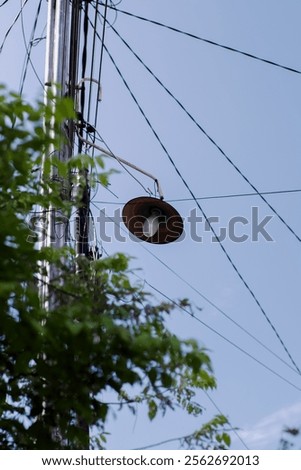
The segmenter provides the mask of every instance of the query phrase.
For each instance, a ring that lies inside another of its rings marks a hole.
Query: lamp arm
[[[158,179],[155,176],[131,163],[121,158],[109,151],[79,136],[80,140],[85,144],[91,146],[106,155],[115,159],[120,163],[126,165],[139,172],[152,179],[155,183],[161,200],[165,199],[164,198],[161,186]]]

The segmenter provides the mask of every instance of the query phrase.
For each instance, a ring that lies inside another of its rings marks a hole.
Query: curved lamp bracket
[[[121,158],[109,151],[79,136],[80,140],[85,144],[91,146],[99,151],[104,154],[115,159],[120,163],[126,165],[150,178],[155,182],[160,199],[163,200],[164,198],[161,186],[158,179],[155,176],[131,163]]]

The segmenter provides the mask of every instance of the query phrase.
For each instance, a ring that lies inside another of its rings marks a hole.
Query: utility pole
[[[81,12],[83,4],[90,3],[85,0],[48,0],[47,34],[45,68],[45,103],[52,106],[54,117],[56,104],[54,97],[70,97],[75,103],[77,91],[78,73],[78,60],[80,44]],[[82,194],[76,211],[75,224],[76,256],[88,256],[88,243],[89,203],[90,196],[87,173],[77,172],[75,176],[76,181],[72,189],[71,184],[71,178],[61,178],[55,166],[52,165],[50,179],[60,185],[62,200],[71,200],[75,195]],[[60,249],[67,245],[70,221],[67,215],[59,208],[50,207],[44,214],[45,234],[43,246]],[[58,148],[51,146],[44,157],[44,162],[54,156],[60,161],[66,163],[72,156],[74,152],[74,142],[76,123],[72,120],[64,123],[61,130],[61,144]],[[58,303],[55,293],[51,291],[51,283],[61,275],[58,270],[53,264],[46,264],[46,274],[41,281],[41,300],[45,308],[51,312]],[[89,448],[89,429],[86,423],[82,422],[81,417],[77,417],[78,426],[85,430],[87,438],[83,446],[84,450]],[[55,440],[65,443],[60,429],[53,429],[53,436]],[[54,135],[55,129],[53,121],[47,131],[51,137],[60,137]],[[49,99],[48,93],[50,89],[52,95]]]
[[[48,95],[49,90],[54,97],[65,96],[68,91],[67,83],[69,71],[69,59],[66,54],[69,48],[70,40],[69,30],[70,6],[70,0],[49,0],[48,5],[47,32],[45,70],[45,103],[53,108],[53,115],[55,115],[55,109],[56,103]],[[68,221],[65,214],[57,208],[50,207],[48,211],[44,213],[45,235],[42,245],[48,247],[61,248],[65,246]],[[50,295],[50,286],[52,282],[58,275],[56,268],[50,264],[46,266],[46,275],[42,282],[41,291],[41,299],[46,309],[51,310],[55,305],[55,299],[53,294]],[[44,158],[44,162],[54,156],[64,163],[70,158],[72,151],[72,143],[69,136],[69,141],[68,145],[62,142],[61,148],[56,148],[52,145],[48,150]],[[63,198],[69,198],[69,181],[61,179],[55,167],[52,165],[51,170],[50,179],[61,185],[61,192]],[[50,128],[46,129],[51,137],[56,137],[55,134],[54,122],[50,122]]]
[[[164,201],[161,187],[157,178],[150,173],[98,146],[90,135],[95,136],[96,129],[85,118],[89,119],[92,82],[98,85],[97,101],[101,101],[101,86],[100,82],[102,60],[100,60],[98,80],[91,76],[86,76],[86,67],[90,60],[92,76],[95,51],[93,41],[91,58],[87,55],[89,38],[88,29],[90,22],[88,13],[91,0],[48,0],[48,10],[45,79],[46,103],[53,108],[53,115],[55,117],[56,97],[68,97],[73,100],[77,119],[67,121],[62,125],[59,136],[55,135],[56,129],[53,120],[46,130],[52,138],[62,137],[58,148],[53,144],[44,155],[43,178],[46,178],[44,170],[45,161],[51,161],[54,156],[63,164],[73,157],[75,136],[78,135],[78,148],[77,153],[81,154],[84,146],[101,152],[117,160],[122,166],[126,165],[152,179],[155,183],[160,199],[153,197],[139,197],[131,201],[124,207],[123,220],[129,231],[142,240],[151,243],[165,244],[173,241],[181,236],[183,229],[183,222],[177,211]],[[59,185],[62,202],[62,208],[50,206],[43,216],[46,236],[42,243],[43,246],[61,249],[68,243],[70,222],[68,214],[64,214],[64,200],[70,201],[76,208],[74,235],[76,258],[74,265],[74,272],[81,277],[79,257],[97,258],[97,249],[89,251],[90,193],[88,169],[80,169],[66,178],[61,177],[56,167],[52,164],[50,180]],[[61,274],[59,269],[51,263],[46,263],[43,267],[45,273],[41,279],[40,297],[45,309],[51,313],[59,303],[58,295],[50,288],[55,280],[60,280]],[[83,431],[86,438],[82,449],[89,449],[89,427],[81,416],[76,416],[76,425]],[[61,442],[64,448],[64,437],[60,429],[53,429],[54,440]],[[86,81],[90,82],[88,106],[85,106],[85,85]],[[103,27],[102,46],[104,43],[104,36],[106,21],[107,2],[106,1]],[[94,10],[97,19],[100,4],[97,0]],[[96,37],[96,20],[94,26],[94,41]],[[51,97],[46,93],[51,89]],[[97,112],[94,120],[96,126]]]

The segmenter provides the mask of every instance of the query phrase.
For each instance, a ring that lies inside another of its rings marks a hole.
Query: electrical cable
[[[183,178],[159,137],[133,94],[124,78],[119,69],[117,65],[104,43],[103,42],[103,46],[110,58],[117,71],[131,95],[143,116],[146,120],[152,131],[159,142],[164,151],[173,165],[176,171],[189,191],[194,201],[196,202],[213,234],[214,234],[220,245],[224,253],[241,280],[253,298],[276,335],[281,344],[297,371],[301,376],[301,372],[288,350],[275,327],[269,318],[259,301],[250,287],[241,274],[226,250],[218,238],[217,235],[210,222],[203,210],[197,201],[194,195],[186,182]]]
[[[96,41],[97,20],[99,11],[98,12],[99,5],[99,1],[97,0],[96,3],[96,7],[94,6],[95,9],[94,26],[92,26],[93,32],[92,50],[91,55],[91,61],[90,78],[93,78],[94,72],[95,59]],[[89,124],[90,120],[91,105],[92,95],[92,83],[90,83],[89,92],[88,104],[87,117],[87,121]],[[100,84],[100,82],[98,86],[102,85]]]
[[[196,35],[179,29],[162,23],[160,22],[136,15],[127,11],[122,10],[113,6],[109,6],[109,8],[129,16],[167,29],[178,33],[197,40],[210,44],[229,51],[234,52],[252,59],[283,69],[294,73],[301,74],[301,71],[291,67],[286,66],[276,62],[263,58],[236,48],[230,47],[214,41],[200,37]]]
[[[217,149],[226,159],[236,171],[258,195],[292,234],[293,234],[298,241],[301,242],[301,238],[293,229],[283,218],[277,211],[267,200],[262,194],[240,169],[208,133],[197,121],[187,109],[163,83],[145,63],[135,52],[112,25],[110,25],[112,29],[124,44],[132,53],[136,58],[151,75],[157,82],[168,94],[177,104],[185,113],[189,118],[206,137]]]
[[[83,27],[83,39],[82,60],[82,64],[81,75],[82,81],[80,97],[80,107],[82,118],[84,118],[85,100],[85,80],[84,82],[85,77],[87,61],[88,32],[89,20],[88,14],[89,10],[89,2],[85,2],[84,14]],[[79,149],[79,153],[83,152],[82,151],[82,141],[80,138],[78,143]],[[80,127],[78,131],[81,137],[83,137],[83,127]]]
[[[9,0],[5,0],[1,3],[0,8],[4,6],[8,1]]]
[[[223,199],[232,198],[247,197],[258,196],[258,193],[241,193],[239,194],[216,195],[210,196],[196,197],[196,200],[206,200]],[[262,191],[261,194],[270,195],[288,194],[297,193],[301,192],[301,189],[293,189],[291,190],[287,190],[265,191],[267,192]],[[187,202],[194,201],[194,198],[180,198],[178,199],[166,199],[166,202],[170,203]],[[99,201],[94,201],[97,203],[104,203],[109,205],[112,204],[124,205],[126,203],[124,202]]]
[[[238,433],[237,431],[231,424],[228,419],[228,422],[231,427],[233,432],[243,445],[244,446],[246,450],[250,450],[246,443]],[[217,405],[216,403],[205,389],[203,391],[207,397],[216,409],[220,415],[225,415],[220,409]]]
[[[44,89],[44,85],[39,76],[33,63],[32,64],[31,55],[32,49],[34,45],[34,39],[37,26],[40,14],[42,4],[42,0],[40,0],[38,5],[33,27],[31,35],[29,42],[29,47],[27,44],[26,40],[24,23],[23,12],[22,8],[21,19],[22,33],[24,41],[26,52],[26,56],[25,63],[23,68],[22,77],[20,81],[19,94],[22,95],[25,83],[29,63],[30,63],[34,73],[43,89]],[[22,0],[21,1],[21,7],[22,5]]]
[[[262,366],[267,370],[296,389],[296,390],[301,391],[301,388],[297,386],[293,383],[288,380],[280,374],[249,353],[245,350],[229,339],[212,327],[196,316],[180,304],[176,302],[157,288],[145,280],[145,283],[151,288],[178,308],[183,311],[191,317],[196,321],[201,324],[227,342],[233,346],[247,356]]]
[[[181,436],[173,438],[171,438],[158,442],[144,446],[137,448],[132,449],[135,450],[145,450],[150,449],[156,447],[156,448],[162,445],[167,444],[174,442],[184,441],[188,438],[192,436],[190,435],[184,435],[186,436]],[[227,432],[234,430],[235,429],[229,429],[231,430],[227,430]],[[248,449],[248,447],[245,448]]]
[[[168,151],[143,110],[121,72],[112,56],[105,45],[104,46],[106,51],[117,72],[138,108],[151,130],[159,144],[180,178],[201,212],[208,226],[215,237],[220,247],[236,273],[244,285],[259,308],[269,325],[272,329],[283,348],[292,363],[301,376],[301,371],[289,351],[276,328],[252,289],[239,270],[219,238],[209,219],[190,188],[187,182],[182,175]]]
[[[234,320],[211,300],[203,294],[196,288],[167,264],[151,251],[143,244],[139,245],[146,251],[163,266],[167,269],[196,293],[211,306],[215,309],[234,324],[250,337],[254,340],[294,372],[299,375],[295,368],[290,365],[263,343],[259,340],[251,333]],[[112,221],[115,225],[119,227],[116,221],[111,217],[106,215],[108,219]],[[144,282],[146,283],[148,282],[136,273],[132,273],[137,277]],[[98,209],[96,202],[91,203]],[[121,227],[123,232],[127,233],[125,228]]]
[[[203,391],[216,409],[220,415],[226,416],[225,415],[221,410],[213,399],[205,389],[203,389]],[[228,422],[232,429],[231,430],[236,436],[247,450],[249,450],[248,446],[247,445],[237,431],[228,420]],[[134,275],[143,282],[144,286],[146,284],[150,285],[147,281],[137,274],[137,273],[133,272]],[[162,444],[163,444],[177,440],[179,440],[179,438],[174,438],[176,439],[170,439],[166,441],[159,443]],[[158,445],[160,444],[158,443],[146,446],[140,449],[142,449],[150,448]],[[109,256],[108,252],[104,249],[105,255]],[[139,450],[139,449],[135,449],[135,450]]]
[[[230,198],[243,197],[258,196],[258,193],[252,193],[231,194],[225,195],[219,195],[202,197],[198,197],[195,199],[200,200],[223,199]],[[297,193],[301,192],[301,189],[293,189],[291,190],[287,190],[265,191],[261,191],[260,194],[263,195],[273,195],[282,194]],[[184,198],[180,199],[172,199],[166,202],[182,202],[191,201],[194,199],[190,198]]]
[[[103,27],[101,41],[101,49],[100,56],[99,71],[98,80],[99,86],[101,86],[102,70],[104,51],[105,41],[106,21],[107,15],[107,11],[109,6],[108,4],[108,0],[106,0],[105,4],[105,8],[103,17],[104,19],[103,23]],[[96,104],[94,126],[95,128],[97,124],[98,115],[98,111],[99,107],[97,102]]]
[[[0,46],[0,54],[1,54],[6,41],[13,27],[14,27],[22,13],[23,10],[25,6],[28,2],[28,0],[25,0],[23,5],[21,9],[18,13],[13,22],[6,32],[3,40]],[[0,7],[4,5],[3,3]]]
[[[228,196],[231,197],[231,195]],[[276,374],[278,375],[277,372]],[[251,193],[250,195],[252,195]],[[227,195],[226,197],[228,197]],[[151,285],[150,287],[152,287]],[[285,378],[284,380],[286,380]],[[193,199],[194,201],[194,198]],[[289,365],[289,367],[290,367],[290,366]],[[294,385],[293,384],[293,386],[294,386]]]

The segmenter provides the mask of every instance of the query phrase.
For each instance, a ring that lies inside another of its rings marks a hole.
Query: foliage
[[[295,440],[296,440],[297,437],[300,437],[300,432],[301,432],[299,428],[291,427],[287,427],[283,429],[282,436],[280,440],[280,450],[289,450],[296,449],[297,444]]]
[[[68,213],[71,209],[70,199],[61,200],[61,181],[68,180],[71,170],[83,164],[80,156],[71,160],[67,166],[57,161],[54,155],[45,161],[45,177],[42,182],[36,176],[42,164],[42,158],[51,144],[58,148],[62,143],[55,136],[61,136],[60,127],[65,119],[73,119],[72,104],[66,100],[57,101],[54,134],[45,131],[41,121],[53,122],[52,110],[39,102],[34,108],[16,95],[7,93],[3,88],[0,97],[0,206],[1,210],[0,245],[0,449],[81,449],[87,446],[87,428],[92,426],[98,430],[94,445],[102,446],[105,439],[107,418],[112,406],[101,398],[106,391],[114,392],[121,407],[146,402],[150,419],[154,419],[159,413],[178,406],[199,417],[203,408],[194,401],[196,390],[216,387],[209,356],[194,340],[181,340],[165,328],[164,318],[173,310],[173,305],[164,303],[156,305],[141,286],[132,284],[126,255],[120,254],[94,261],[84,258],[75,263],[72,249],[66,248],[61,251],[50,248],[37,249],[34,234],[26,222],[30,213],[39,208],[46,211],[56,208]],[[230,439],[222,432],[226,421],[223,417],[216,417],[193,435],[194,445],[207,447],[216,440],[228,445]],[[37,279],[43,282],[42,272],[50,262],[57,265],[59,276],[50,283],[48,295],[55,299],[55,307],[49,312],[41,305]],[[54,167],[59,178],[50,178]],[[62,257],[70,259],[68,263],[62,263]]]

